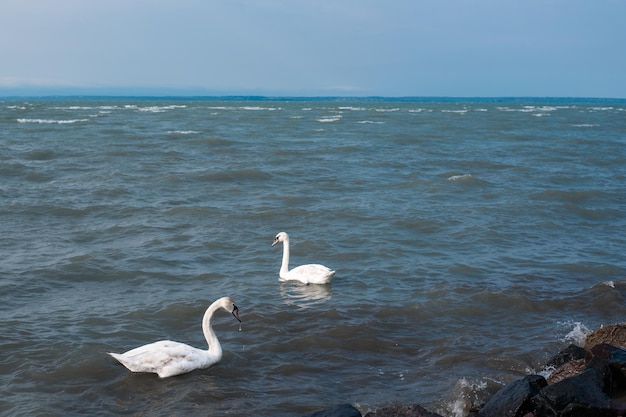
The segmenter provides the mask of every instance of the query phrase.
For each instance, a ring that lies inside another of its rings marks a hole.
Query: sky
[[[152,95],[210,95],[448,97],[579,97],[626,98],[626,0],[53,0],[2,0],[0,19],[0,96],[61,94]]]

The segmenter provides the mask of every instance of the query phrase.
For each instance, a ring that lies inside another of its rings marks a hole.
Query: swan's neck
[[[290,253],[290,248],[289,241],[288,239],[283,241],[283,253],[281,269],[279,274],[282,276],[288,273]]]
[[[203,318],[202,324],[203,332],[207,342],[208,346],[208,353],[212,356],[221,359],[222,353],[222,349],[218,339],[215,334],[213,330],[211,322],[213,314],[220,308],[217,304],[212,304],[207,310]]]

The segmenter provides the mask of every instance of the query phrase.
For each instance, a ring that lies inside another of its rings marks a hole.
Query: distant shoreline
[[[436,103],[449,102],[470,103],[474,102],[479,103],[517,102],[524,103],[583,103],[587,104],[600,103],[609,103],[622,104],[626,103],[626,98],[563,97],[461,97],[432,96],[415,97],[411,96],[403,97],[368,96],[274,96],[252,95],[141,95],[123,94],[117,95],[97,94],[93,95],[87,94],[44,94],[40,95],[34,94],[11,94],[9,95],[0,95],[0,101],[33,100],[49,101],[60,100],[113,100],[128,99],[146,101],[157,101],[161,100],[176,101],[239,101],[306,102],[316,101],[349,102],[355,101],[364,102],[399,102]]]

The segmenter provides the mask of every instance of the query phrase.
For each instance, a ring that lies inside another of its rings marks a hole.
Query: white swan
[[[289,238],[288,234],[285,232],[279,232],[276,236],[271,246],[273,246],[281,242],[283,243],[283,251],[282,264],[279,273],[280,279],[284,281],[291,280],[296,280],[306,284],[326,284],[330,282],[336,272],[323,265],[317,264],[312,264],[302,265],[289,270],[289,259],[290,255]]]
[[[217,300],[210,305],[203,316],[202,324],[203,332],[209,346],[208,350],[199,349],[179,342],[164,340],[141,346],[121,354],[108,353],[132,372],[145,372],[156,373],[161,378],[173,376],[189,372],[196,369],[202,369],[210,367],[220,361],[222,357],[222,348],[211,326],[211,320],[214,313],[221,308],[229,312],[240,322],[237,307],[232,299],[228,297],[224,297]]]

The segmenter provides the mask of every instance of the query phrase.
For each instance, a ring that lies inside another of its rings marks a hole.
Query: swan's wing
[[[148,354],[152,354],[155,352],[164,352],[175,351],[184,347],[190,347],[182,343],[168,340],[160,341],[144,345],[127,351],[123,353],[124,356],[129,358],[133,357],[140,358]]]
[[[305,283],[321,284],[329,282],[336,272],[321,264],[308,264],[296,267],[288,272],[289,279],[296,279]]]
[[[176,375],[188,372],[194,369],[207,367],[211,364],[207,357],[207,352],[182,343],[171,341],[159,341],[130,350],[122,354],[109,353],[132,372],[144,372],[157,373],[160,377],[164,377]]]

